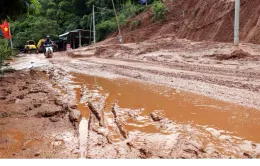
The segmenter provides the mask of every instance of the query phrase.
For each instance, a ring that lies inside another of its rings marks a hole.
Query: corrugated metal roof
[[[63,39],[64,38],[71,33],[78,33],[80,31],[86,31],[86,32],[89,30],[79,29],[75,29],[77,30],[70,31],[63,34],[59,35],[60,36],[58,37]]]

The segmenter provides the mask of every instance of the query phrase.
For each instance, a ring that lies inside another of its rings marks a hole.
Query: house
[[[59,46],[62,50],[67,50],[67,48],[71,48],[74,49],[78,48],[82,46],[90,45],[91,43],[91,35],[89,30],[77,29],[76,30],[70,31],[63,34],[59,35],[59,38],[61,42]]]

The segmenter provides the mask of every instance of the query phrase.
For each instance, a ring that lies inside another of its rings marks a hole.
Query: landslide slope
[[[177,38],[186,38],[191,40],[200,41],[205,40],[209,41],[228,42],[233,42],[234,0],[163,0],[169,11],[166,16],[166,20],[164,23],[158,22],[151,22],[152,16],[152,10],[151,8],[147,11],[138,15],[129,21],[126,25],[122,26],[122,32],[125,42],[140,42],[154,38],[162,37],[169,34],[175,34]],[[260,23],[260,5],[259,0],[241,0],[241,11],[240,34],[240,40],[244,42],[259,44],[260,42],[260,33],[259,29]],[[118,36],[118,32],[117,32],[110,35],[103,43],[118,43],[116,36]],[[141,23],[137,29],[131,28],[131,23],[139,19]]]

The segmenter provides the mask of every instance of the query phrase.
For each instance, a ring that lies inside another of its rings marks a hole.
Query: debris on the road
[[[254,57],[250,54],[240,49],[241,50],[237,50],[233,52],[230,54],[217,54],[207,55],[204,57],[209,57],[213,58],[217,60],[233,60],[238,59],[251,58],[249,57],[253,58]]]

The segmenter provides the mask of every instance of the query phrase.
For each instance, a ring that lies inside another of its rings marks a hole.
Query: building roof
[[[63,40],[67,40],[67,36],[70,34],[78,34],[81,30],[81,34],[82,33],[86,34],[89,33],[89,30],[79,29],[75,29],[77,30],[70,31],[63,34],[59,35],[59,38]]]

